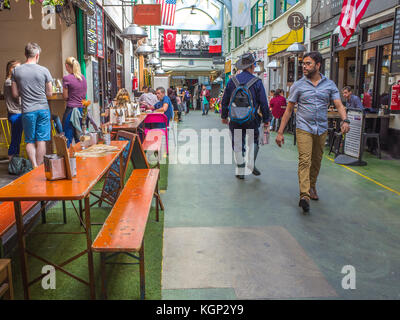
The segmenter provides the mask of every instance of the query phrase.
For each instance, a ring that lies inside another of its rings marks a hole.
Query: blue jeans
[[[208,114],[209,108],[209,104],[207,103],[202,102],[202,108],[203,114]]]
[[[62,122],[63,124],[64,132],[65,136],[67,139],[67,147],[69,148],[74,138],[77,143],[79,141],[79,137],[77,134],[75,129],[70,121],[71,115],[73,108],[69,107],[67,107],[64,113]],[[83,111],[82,108],[79,108],[79,109],[82,115]]]
[[[11,124],[11,142],[8,151],[8,155],[11,156],[15,155],[19,155],[21,139],[23,130],[22,123],[22,114],[8,114],[8,119]]]
[[[51,140],[51,123],[50,121],[51,117],[49,109],[43,109],[25,113],[22,114],[22,121],[23,127],[25,134],[25,143],[34,143],[37,141],[47,141]]]

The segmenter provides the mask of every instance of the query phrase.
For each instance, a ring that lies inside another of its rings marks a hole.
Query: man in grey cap
[[[221,117],[224,124],[229,124],[232,140],[232,147],[234,151],[235,159],[237,167],[236,170],[236,177],[243,180],[245,173],[249,172],[257,176],[261,174],[259,170],[255,167],[255,161],[258,153],[259,145],[259,129],[262,120],[264,124],[264,130],[269,132],[270,114],[266,92],[261,80],[253,75],[257,61],[252,53],[247,53],[242,55],[236,64],[236,68],[243,71],[239,74],[232,77],[228,82],[221,102],[222,110]],[[238,94],[234,95],[238,87],[246,86],[250,94],[249,100],[252,102],[252,114],[247,121],[237,121],[232,114],[232,104],[237,100]],[[254,146],[248,146],[250,150],[254,149],[254,155],[250,154],[250,166],[248,165],[250,171],[245,170],[246,165],[245,161],[246,141],[246,135],[253,136]],[[261,109],[262,117],[259,114],[259,109]]]

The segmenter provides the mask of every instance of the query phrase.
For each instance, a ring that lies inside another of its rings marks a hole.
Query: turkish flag
[[[165,53],[175,53],[176,51],[175,47],[176,45],[176,38],[177,30],[164,30],[164,46],[163,48]]]

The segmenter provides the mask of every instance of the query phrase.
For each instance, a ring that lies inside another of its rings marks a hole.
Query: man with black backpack
[[[222,110],[221,117],[224,124],[229,124],[232,140],[232,145],[235,157],[236,165],[236,177],[240,179],[244,179],[244,175],[248,172],[257,176],[261,174],[259,170],[255,167],[255,161],[258,153],[259,145],[259,129],[262,120],[264,124],[264,131],[269,132],[270,114],[266,92],[261,80],[253,75],[255,67],[257,61],[252,53],[247,53],[242,55],[236,64],[236,68],[243,71],[239,74],[231,78],[228,82],[221,102]],[[248,145],[250,161],[247,166],[250,171],[246,170],[245,156],[246,148],[246,135],[254,140],[254,145]],[[258,113],[261,108],[262,118]],[[251,151],[253,149],[253,158]]]

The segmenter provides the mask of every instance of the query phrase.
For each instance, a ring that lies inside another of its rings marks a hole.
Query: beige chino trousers
[[[320,170],[323,153],[323,148],[324,148],[327,135],[327,131],[319,136],[310,133],[300,129],[296,129],[296,136],[299,155],[298,173],[300,193],[300,198],[305,197],[310,198],[310,192],[309,194],[310,187],[315,188],[316,186],[317,178]]]

